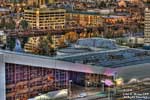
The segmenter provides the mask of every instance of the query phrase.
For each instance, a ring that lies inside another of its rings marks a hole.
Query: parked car
[[[87,93],[81,93],[77,96],[80,98],[83,98],[87,96]]]

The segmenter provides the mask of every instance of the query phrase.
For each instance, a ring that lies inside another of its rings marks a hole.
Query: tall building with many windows
[[[55,0],[27,0],[27,4],[31,6],[40,5],[46,5],[50,4],[55,3]]]
[[[29,22],[29,25],[30,23],[32,29],[55,29],[53,30],[59,29],[63,29],[65,26],[65,14],[66,10],[62,9],[56,9],[40,8],[37,8],[33,9],[28,9],[24,11],[24,19]]]
[[[102,26],[103,22],[103,19],[100,14],[99,16],[99,13],[93,12],[88,12],[74,11],[70,11],[72,12],[67,12],[66,15],[66,21],[67,25],[69,25],[71,27],[75,27],[79,26],[86,27],[97,27]]]
[[[145,20],[144,25],[145,23],[144,32],[144,36],[145,39],[144,43],[145,41],[145,46],[150,46],[150,9],[146,8],[145,11]]]

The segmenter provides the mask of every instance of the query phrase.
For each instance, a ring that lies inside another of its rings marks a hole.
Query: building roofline
[[[0,55],[1,53],[4,57],[4,62],[7,63],[17,64],[31,66],[40,67],[49,68],[62,70],[71,71],[79,72],[90,73],[95,73],[100,74],[100,73],[102,74],[104,70],[104,67],[100,67],[99,65],[99,67],[90,65],[86,65],[82,64],[74,63],[62,61],[51,59],[51,57],[47,57],[34,55],[31,54],[19,53],[8,51],[6,51],[0,50]]]

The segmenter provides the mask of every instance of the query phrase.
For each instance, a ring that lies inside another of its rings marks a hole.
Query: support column
[[[4,56],[3,54],[0,54],[0,100],[6,100],[6,88],[5,75],[5,69]]]

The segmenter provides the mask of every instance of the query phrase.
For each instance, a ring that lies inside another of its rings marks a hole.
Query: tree
[[[78,34],[75,32],[70,32],[65,34],[65,38],[67,41],[71,43],[76,42],[78,38]]]
[[[23,48],[28,41],[29,39],[29,37],[24,37],[21,39],[22,41],[21,40],[22,44],[21,44]]]
[[[63,36],[59,39],[58,40],[58,48],[63,48],[67,46],[65,42],[65,37]]]
[[[40,37],[38,46],[37,47],[37,54],[44,55],[48,55],[49,56],[57,54],[56,53],[55,48],[53,43],[52,38],[50,34],[49,34],[45,37]]]
[[[7,48],[11,50],[12,51],[14,49],[15,45],[15,39],[17,38],[13,38],[11,37],[7,39]]]
[[[106,7],[106,3],[103,1],[101,1],[99,5],[99,8],[105,8]]]
[[[5,27],[6,22],[4,18],[2,18],[1,21],[0,25],[0,29]]]
[[[22,20],[20,23],[21,27],[25,30],[27,29],[29,25],[27,21],[26,20]]]
[[[15,29],[16,25],[15,21],[11,18],[10,17],[9,22],[6,23],[6,29]]]

